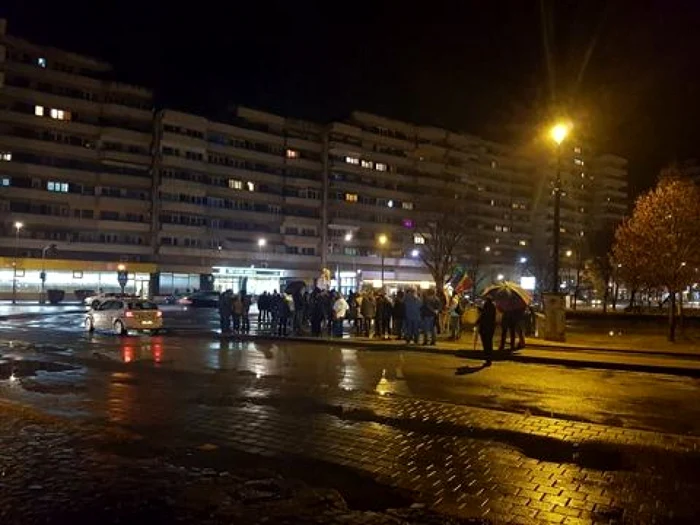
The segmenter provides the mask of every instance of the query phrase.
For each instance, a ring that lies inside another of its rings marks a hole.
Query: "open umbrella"
[[[284,293],[293,295],[298,292],[305,288],[306,284],[303,280],[296,280],[289,282],[284,289]]]
[[[490,297],[501,311],[523,311],[531,304],[532,299],[529,293],[515,283],[508,281],[486,287],[483,293],[483,297]]]

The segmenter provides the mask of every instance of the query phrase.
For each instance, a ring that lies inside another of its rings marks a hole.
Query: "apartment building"
[[[246,289],[254,294],[278,289],[290,278],[313,278],[320,273],[323,163],[323,128],[319,125],[281,117],[245,108],[236,108],[228,122],[214,122],[198,116],[169,110],[159,112],[155,125],[157,142],[154,174],[157,208],[157,223],[154,250],[159,266],[158,287],[161,294],[189,288]]]
[[[151,229],[152,186],[150,173],[152,132],[152,94],[146,89],[112,81],[110,65],[90,58],[44,46],[39,46],[7,34],[5,21],[0,21],[0,209],[3,219],[0,223],[0,294],[6,295],[15,277],[21,293],[33,293],[40,288],[41,269],[45,269],[46,287],[83,288],[116,287],[116,264],[129,264],[131,280],[129,286],[147,291],[152,270]],[[54,261],[49,269],[37,262],[48,256]],[[59,248],[57,252],[48,249],[54,244]]]
[[[40,291],[42,274],[47,288],[117,289],[117,266],[127,267],[129,291],[166,294],[178,290],[244,288],[254,293],[281,288],[288,280],[315,278],[323,267],[332,270],[335,286],[348,291],[361,283],[428,286],[432,279],[420,261],[425,224],[450,209],[469,232],[458,254],[459,261],[477,269],[484,282],[533,274],[533,256],[551,251],[553,215],[551,183],[559,166],[562,176],[562,252],[575,248],[583,236],[607,223],[620,220],[627,209],[626,160],[576,146],[566,147],[561,156],[524,154],[514,147],[435,127],[417,125],[357,111],[345,120],[322,124],[302,121],[242,107],[235,108],[219,121],[169,109],[153,112],[151,91],[114,81],[110,65],[87,57],[31,43],[6,33],[6,24],[0,20],[0,296],[7,296],[16,281],[21,295],[31,297]]]
[[[446,209],[452,209],[470,232],[459,254],[462,262],[479,265],[493,278],[510,269],[521,259],[530,242],[530,206],[532,186],[527,162],[505,147],[482,139],[437,128],[415,125],[355,111],[346,122],[336,122],[329,125],[327,203],[328,260],[331,267],[361,269],[365,279],[377,280],[381,278],[381,258],[385,259],[385,282],[392,284],[427,282],[431,280],[419,259],[425,223],[438,217]],[[388,240],[384,246],[378,243],[382,235]]]

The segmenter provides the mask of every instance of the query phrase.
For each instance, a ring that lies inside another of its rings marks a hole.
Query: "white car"
[[[84,298],[84,304],[94,310],[101,303],[108,299],[122,298],[129,299],[138,299],[137,296],[125,294],[123,295],[117,292],[111,292],[107,293],[101,293],[91,296]]]
[[[85,320],[85,329],[90,332],[97,330],[109,330],[119,335],[126,335],[129,330],[157,332],[163,327],[162,313],[156,304],[150,301],[127,298],[107,298],[88,313]]]

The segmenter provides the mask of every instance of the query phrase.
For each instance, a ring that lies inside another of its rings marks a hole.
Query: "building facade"
[[[168,109],[154,111],[151,91],[114,81],[109,64],[12,37],[0,21],[0,295],[6,298],[14,282],[21,296],[32,297],[40,291],[42,274],[47,288],[117,290],[116,269],[121,263],[129,273],[128,289],[147,294],[163,294],[196,289],[246,289],[254,294],[281,288],[290,279],[312,280],[325,267],[333,273],[333,285],[345,291],[366,284],[430,286],[431,278],[420,261],[425,225],[450,209],[469,231],[459,254],[460,261],[476,269],[485,282],[531,274],[534,254],[551,251],[552,225],[551,183],[558,165],[562,175],[562,251],[572,249],[590,231],[621,219],[627,208],[626,161],[618,156],[593,154],[574,146],[559,156],[526,154],[510,146],[439,128],[420,126],[362,112],[354,112],[346,120],[321,124],[292,119],[242,107],[234,108],[223,122]]]
[[[0,294],[7,295],[15,278],[20,293],[32,293],[39,288],[40,271],[29,263],[48,256],[73,261],[46,268],[46,285],[50,287],[96,289],[116,281],[117,263],[129,263],[132,271],[129,287],[148,291],[153,255],[150,245],[153,198],[150,172],[152,136],[152,94],[146,89],[112,81],[110,65],[92,59],[48,47],[39,46],[7,34],[5,22],[0,20],[0,215],[0,252],[3,262],[0,272]],[[55,244],[59,251],[49,250]]]

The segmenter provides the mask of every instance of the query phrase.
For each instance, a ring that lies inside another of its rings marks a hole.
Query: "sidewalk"
[[[528,340],[528,348],[514,352],[495,352],[493,361],[506,360],[525,363],[554,365],[581,368],[591,368],[632,371],[696,377],[700,377],[700,349],[692,353],[688,351],[670,352],[647,350],[639,350],[629,347],[589,347],[566,343],[556,343],[533,338]],[[343,338],[286,337],[281,339],[289,341],[362,347],[369,350],[389,350],[412,351],[441,354],[449,354],[470,359],[484,360],[484,356],[480,343],[474,344],[472,339],[465,336],[458,342],[439,340],[435,346],[407,344],[403,341],[388,340],[351,336],[346,334]],[[281,340],[265,333],[234,336],[244,339],[255,340]]]

